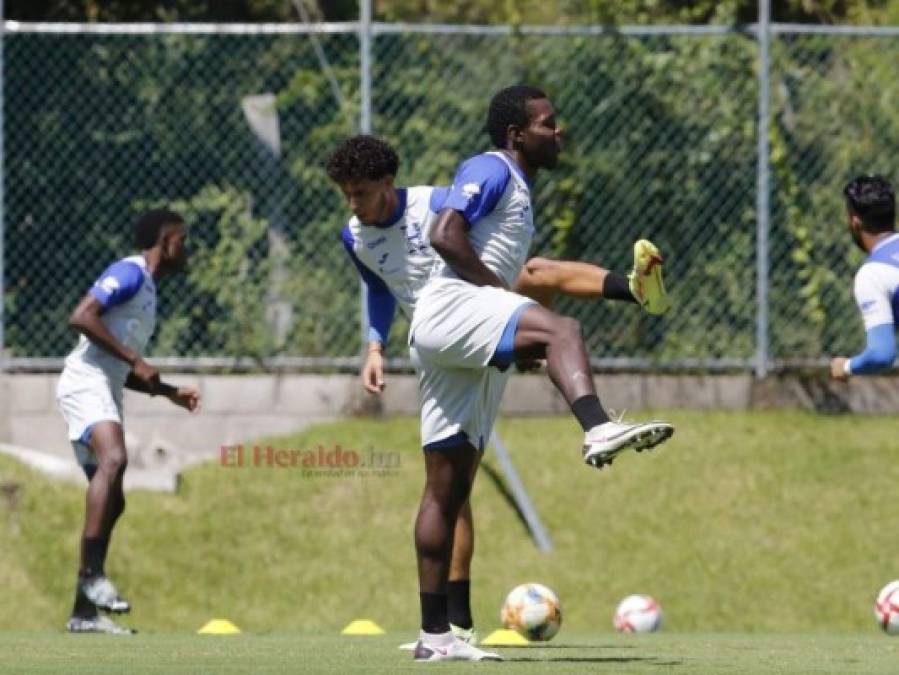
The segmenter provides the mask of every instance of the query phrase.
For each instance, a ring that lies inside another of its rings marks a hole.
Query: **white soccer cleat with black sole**
[[[611,465],[614,459],[623,451],[633,449],[638,452],[651,449],[670,438],[674,432],[673,426],[664,422],[654,421],[646,423],[627,423],[619,421],[610,421],[592,428],[586,432],[583,447],[584,462],[599,469],[606,465]]]
[[[98,616],[87,618],[73,616],[68,619],[66,626],[67,632],[75,634],[90,633],[97,633],[115,635],[134,635],[137,631],[133,629],[118,625],[106,616],[98,615]]]
[[[130,604],[120,596],[114,584],[104,575],[95,575],[82,578],[79,582],[81,591],[88,600],[101,610],[119,614],[130,612]]]

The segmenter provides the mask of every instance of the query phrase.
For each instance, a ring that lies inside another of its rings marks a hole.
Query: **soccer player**
[[[896,356],[895,328],[899,294],[899,237],[895,231],[895,196],[890,182],[879,176],[860,176],[846,184],[843,192],[847,209],[849,232],[856,245],[867,254],[867,258],[855,275],[854,286],[855,299],[862,316],[867,336],[865,350],[852,358],[836,357],[831,360],[831,373],[834,378],[845,381],[852,375],[866,375],[881,372],[892,366]]]
[[[415,660],[499,660],[499,655],[481,651],[453,635],[449,627],[447,587],[456,519],[469,495],[479,455],[489,437],[507,377],[505,371],[515,360],[545,358],[550,379],[563,395],[585,433],[583,459],[597,468],[612,462],[624,449],[648,450],[671,436],[674,427],[664,422],[634,424],[610,420],[599,402],[578,321],[559,315],[510,290],[524,266],[534,230],[529,187],[540,169],[555,168],[561,148],[561,134],[552,104],[543,92],[527,85],[502,89],[490,102],[486,128],[496,149],[463,162],[430,230],[430,243],[441,258],[417,301],[410,328],[411,356],[419,362],[422,411],[422,441],[425,452],[426,482],[415,527],[422,623]]]
[[[200,410],[200,395],[195,388],[172,386],[161,381],[159,373],[141,357],[156,325],[156,281],[186,269],[185,224],[180,214],[163,208],[145,212],[136,222],[135,237],[140,254],[122,259],[109,266],[75,308],[68,323],[82,334],[77,345],[67,358],[57,388],[57,397],[77,459],[89,481],[75,601],[66,629],[72,633],[94,632],[129,635],[132,631],[99,614],[98,610],[116,613],[130,612],[130,606],[107,577],[104,568],[112,530],[125,508],[123,477],[127,464],[122,405],[124,387],[152,395],[163,395],[174,404],[193,412]]]
[[[433,264],[434,252],[427,244],[428,225],[447,194],[447,189],[430,187],[396,188],[393,182],[400,161],[389,144],[370,136],[357,136],[344,141],[333,153],[327,163],[328,174],[341,188],[354,215],[343,232],[344,244],[368,287],[370,335],[369,352],[363,371],[363,382],[368,391],[379,392],[384,387],[382,350],[391,324],[397,298],[406,313],[410,313]],[[558,294],[588,298],[607,297],[641,303],[650,314],[663,314],[670,304],[661,279],[661,256],[652,244],[642,240],[635,245],[635,270],[630,279],[590,264],[534,258],[528,261],[516,283],[517,290],[549,307]],[[449,587],[449,611],[453,630],[467,641],[473,641],[469,593],[470,564],[473,551],[473,528],[470,507],[467,501],[457,522]]]

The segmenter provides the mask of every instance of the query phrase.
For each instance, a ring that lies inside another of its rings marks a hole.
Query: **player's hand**
[[[195,413],[201,409],[201,396],[198,390],[192,387],[187,386],[183,386],[177,388],[168,398],[174,404],[184,408],[190,412]]]
[[[848,381],[849,377],[845,370],[845,367],[848,360],[846,357],[834,357],[831,362],[831,374],[834,379],[841,381]]]
[[[386,385],[384,378],[384,360],[383,355],[379,349],[371,348],[368,353],[366,360],[362,370],[362,379],[365,390],[371,393],[380,394],[384,389]]]
[[[153,367],[141,358],[137,358],[132,367],[132,373],[137,379],[147,387],[149,393],[156,392],[159,388],[161,382],[159,372]]]

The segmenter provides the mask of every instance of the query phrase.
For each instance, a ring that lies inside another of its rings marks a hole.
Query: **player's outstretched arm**
[[[468,236],[468,223],[458,211],[447,207],[441,211],[431,229],[430,238],[432,248],[442,257],[450,268],[462,279],[478,286],[491,286],[503,288],[506,286],[499,277],[483,264],[470,242]]]

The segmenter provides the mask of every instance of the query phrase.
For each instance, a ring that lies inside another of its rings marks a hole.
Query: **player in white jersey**
[[[444,660],[451,636],[447,606],[447,585],[455,519],[469,496],[479,454],[490,432],[491,403],[505,387],[505,380],[494,376],[490,366],[504,369],[517,359],[546,358],[548,375],[570,406],[585,433],[583,460],[598,467],[611,462],[623,449],[648,449],[669,438],[674,428],[665,422],[634,424],[611,421],[599,402],[578,321],[557,314],[510,290],[525,263],[534,230],[530,186],[540,168],[555,168],[561,148],[561,134],[552,104],[541,90],[517,85],[500,91],[491,101],[486,127],[496,151],[474,157],[461,165],[443,207],[430,229],[430,243],[443,261],[418,298],[410,329],[410,344],[420,364],[423,444],[425,449],[426,481],[415,528],[422,624],[415,660]]]
[[[896,342],[895,333],[899,308],[899,235],[895,230],[895,196],[890,182],[879,176],[860,176],[849,182],[844,189],[849,231],[855,244],[867,254],[867,258],[856,274],[854,282],[854,295],[865,326],[867,341],[866,348],[854,357],[834,357],[831,363],[831,375],[838,380],[846,380],[853,375],[864,375],[882,372],[892,366],[896,356]]]
[[[176,387],[162,382],[158,372],[142,358],[156,323],[156,281],[186,269],[185,226],[182,216],[165,208],[145,212],[137,221],[135,232],[139,254],[119,260],[104,271],[73,312],[68,323],[82,334],[77,345],[67,358],[57,388],[57,401],[68,427],[68,433],[77,458],[89,481],[75,602],[67,627],[70,632],[98,632],[124,634],[133,632],[98,614],[98,609],[116,613],[128,612],[131,608],[105,574],[104,567],[112,531],[125,506],[122,481],[127,462],[123,425],[123,387],[166,398],[192,412],[200,408],[200,395],[193,387]]]
[[[385,141],[365,135],[347,139],[332,154],[328,161],[328,173],[342,190],[354,215],[342,233],[343,243],[367,286],[370,333],[369,352],[363,370],[363,384],[370,392],[379,393],[384,387],[382,352],[398,301],[408,317],[436,255],[426,242],[430,222],[445,200],[448,189],[428,186],[397,188],[393,183],[400,159]],[[649,242],[641,241],[635,247],[635,271],[629,278],[586,263],[533,258],[528,261],[516,282],[516,290],[549,307],[559,294],[577,297],[618,299],[641,304],[651,314],[663,314],[670,305],[661,278],[661,256]],[[473,527],[470,506],[467,501],[456,524],[448,591],[449,617],[453,632],[470,642],[474,639],[469,596],[470,563],[473,550]],[[499,404],[496,398],[489,427]],[[415,648],[413,643],[403,648]]]

